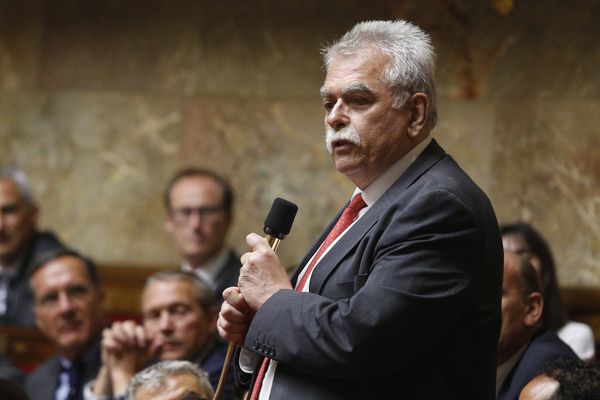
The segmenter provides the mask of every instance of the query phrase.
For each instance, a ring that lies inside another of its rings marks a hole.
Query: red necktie
[[[350,226],[356,219],[361,209],[367,206],[359,192],[351,201],[343,212],[333,228],[328,235],[319,248],[306,269],[302,278],[296,286],[295,291],[300,292],[302,291],[315,266],[329,246],[334,242],[336,238]],[[262,382],[267,371],[270,359],[265,357],[262,363],[253,387],[251,400],[257,400],[261,389]]]

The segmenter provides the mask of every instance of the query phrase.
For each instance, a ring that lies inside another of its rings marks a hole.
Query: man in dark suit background
[[[103,354],[103,364],[95,380],[84,389],[84,399],[88,400],[121,398],[131,378],[150,363],[160,360],[187,360],[195,363],[207,374],[210,384],[216,387],[220,377],[228,345],[221,341],[217,335],[216,326],[218,304],[211,287],[193,273],[176,270],[156,272],[147,279],[141,299],[143,322],[140,326],[134,321],[114,322],[110,329],[104,329],[102,344]],[[221,400],[232,400],[234,396],[234,372],[230,370],[225,381]]]
[[[495,215],[487,197],[429,135],[437,120],[434,81],[434,53],[428,34],[406,21],[373,21],[358,24],[338,41],[324,50],[327,74],[321,93],[325,115],[326,143],[337,170],[347,176],[357,187],[347,210],[336,217],[303,260],[290,283],[284,268],[265,240],[253,233],[246,238],[252,251],[243,255],[238,287],[227,288],[218,323],[220,335],[243,346],[240,365],[256,374],[253,396],[260,390],[259,399],[369,399],[378,398],[494,400],[495,354],[500,324],[500,297],[502,270],[502,246]],[[269,361],[253,362],[256,355],[267,356]]]
[[[540,331],[543,309],[543,298],[537,273],[526,255],[521,255],[510,252],[504,252],[504,272],[502,298],[502,324],[497,353],[497,384],[498,400],[517,400],[521,391],[527,383],[541,373],[547,364],[562,358],[571,359],[579,359],[573,350],[552,331]]]
[[[95,377],[101,364],[100,345],[101,333],[105,323],[103,309],[104,294],[99,285],[98,275],[94,263],[76,252],[64,249],[49,251],[41,256],[38,265],[34,267],[30,280],[30,284],[34,299],[34,313],[37,326],[55,345],[57,354],[38,367],[26,380],[26,391],[32,400],[65,400],[80,399],[85,382]]]
[[[218,299],[222,301],[222,293],[225,288],[236,285],[241,265],[237,254],[226,245],[227,234],[232,223],[234,195],[231,187],[225,179],[210,170],[193,167],[181,169],[170,181],[165,191],[164,200],[166,211],[165,229],[171,236],[176,247],[182,258],[182,269],[193,272],[212,286]]]
[[[36,257],[45,251],[64,247],[51,232],[38,232],[37,227],[39,216],[39,210],[33,196],[32,190],[24,173],[16,169],[5,167],[0,167],[0,324],[27,326],[34,326],[31,295],[28,289],[28,277],[31,269],[36,262]]]

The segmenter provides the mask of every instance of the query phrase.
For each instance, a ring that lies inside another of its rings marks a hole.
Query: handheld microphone
[[[297,205],[282,198],[276,198],[273,202],[272,206],[264,222],[264,226],[263,230],[266,235],[265,237],[273,251],[277,251],[280,243],[289,233],[298,209]],[[228,347],[219,381],[214,395],[213,400],[219,400],[222,394],[224,384],[226,376],[229,370],[235,348],[235,344],[230,341]]]
[[[298,209],[297,205],[282,198],[276,198],[264,222],[264,226],[263,230],[266,235],[265,239],[266,239],[273,250],[277,251],[279,244],[286,236],[290,231]]]

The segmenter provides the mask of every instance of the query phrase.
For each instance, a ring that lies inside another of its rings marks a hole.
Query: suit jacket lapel
[[[310,292],[320,293],[322,288],[328,277],[336,268],[345,255],[349,253],[375,224],[384,210],[388,208],[395,198],[419,178],[424,173],[443,158],[446,152],[433,140],[421,154],[398,179],[381,197],[376,203],[371,206],[368,210],[328,252],[321,260],[313,271],[310,280]],[[294,275],[292,281],[294,286],[299,274],[331,230],[348,204],[347,202],[304,258]]]

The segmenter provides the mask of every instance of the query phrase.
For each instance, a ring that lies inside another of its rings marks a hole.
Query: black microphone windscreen
[[[282,240],[290,232],[298,207],[293,203],[281,198],[276,198],[264,222],[264,232],[269,235]]]

